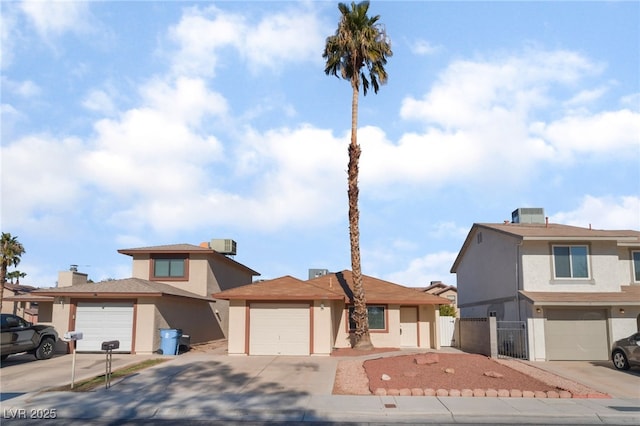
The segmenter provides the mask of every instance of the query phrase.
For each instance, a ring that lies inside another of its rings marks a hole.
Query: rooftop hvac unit
[[[323,276],[328,274],[328,270],[326,269],[309,269],[309,279],[313,279],[318,277]]]
[[[512,223],[540,224],[545,224],[545,214],[543,208],[518,208],[512,212]]]
[[[210,248],[214,250],[219,253],[226,255],[236,255],[236,242],[231,239],[212,239],[210,243]]]

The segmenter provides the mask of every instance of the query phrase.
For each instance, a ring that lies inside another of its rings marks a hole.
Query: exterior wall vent
[[[221,254],[228,255],[236,255],[236,248],[237,244],[235,240],[229,239],[212,239],[210,243],[210,248]]]
[[[545,224],[545,214],[543,208],[518,208],[512,212],[512,223],[537,224]]]
[[[310,280],[321,276],[327,275],[329,271],[326,269],[309,269],[309,278]]]

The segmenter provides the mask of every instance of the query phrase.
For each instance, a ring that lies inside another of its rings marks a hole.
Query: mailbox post
[[[105,388],[108,389],[111,384],[111,377],[112,355],[112,351],[119,348],[119,340],[114,340],[112,341],[108,341],[102,342],[102,350],[104,350],[106,354],[106,360],[105,383]]]
[[[71,384],[71,389],[75,388],[74,387],[75,375],[76,353],[76,341],[83,339],[83,333],[78,331],[69,331],[63,335],[63,341],[67,341],[71,345],[73,357],[72,358]]]

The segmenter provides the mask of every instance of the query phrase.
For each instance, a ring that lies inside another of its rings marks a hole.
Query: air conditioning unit
[[[210,243],[210,248],[214,250],[219,253],[226,255],[236,255],[236,241],[229,239],[212,239]]]
[[[545,222],[545,214],[543,208],[518,208],[512,212],[512,223],[542,224],[546,223]]]
[[[327,275],[329,271],[326,269],[309,269],[309,278],[310,280],[321,276]]]

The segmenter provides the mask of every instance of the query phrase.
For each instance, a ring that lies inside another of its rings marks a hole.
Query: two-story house
[[[251,283],[257,272],[233,260],[230,255],[235,254],[235,242],[231,240],[213,240],[199,245],[179,244],[117,250],[133,259],[133,276],[129,278],[92,283],[87,283],[87,275],[73,270],[59,273],[58,287],[34,291],[37,295],[54,297],[48,305],[41,303],[40,309],[50,313],[51,322],[61,334],[73,330],[83,332],[83,339],[76,342],[77,350],[87,352],[100,351],[103,341],[120,340],[119,352],[152,353],[160,347],[160,329],[179,329],[190,338],[191,344],[224,338],[228,329],[228,301],[213,299],[211,294]]]
[[[528,360],[607,360],[612,341],[631,335],[640,328],[640,232],[633,230],[600,230],[549,223],[542,209],[518,209],[512,213],[512,221],[498,224],[478,223],[473,225],[451,269],[457,275],[458,305],[462,319],[495,316],[498,321],[522,321],[527,332]]]

